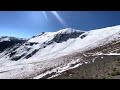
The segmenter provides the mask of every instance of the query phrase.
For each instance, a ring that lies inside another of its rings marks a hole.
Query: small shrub
[[[83,77],[82,75],[81,79],[85,79],[84,75]]]
[[[117,61],[120,61],[120,59],[117,59]]]
[[[96,79],[98,76],[99,75],[95,75]]]
[[[113,68],[113,71],[116,71],[116,68]]]
[[[107,73],[108,76],[112,74],[108,73]]]
[[[111,73],[111,76],[115,76],[120,75],[120,72],[119,71],[115,71]]]
[[[106,79],[106,77],[102,77],[102,79]]]
[[[120,66],[120,62],[118,62],[117,61],[116,66]]]

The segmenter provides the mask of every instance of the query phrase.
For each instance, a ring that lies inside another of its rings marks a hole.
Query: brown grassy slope
[[[98,57],[97,57],[95,62],[94,63],[86,64],[80,66],[74,69],[63,72],[61,75],[51,79],[120,79],[120,56],[100,56]],[[102,57],[104,58],[101,58]]]
[[[77,68],[63,72],[61,75],[54,78],[52,79],[92,79],[90,78],[97,79],[120,79],[120,56],[97,56],[98,55],[94,56],[98,58],[96,58],[94,63],[86,64],[82,64],[84,65],[80,66]],[[92,56],[88,56],[90,52],[91,53],[92,53],[91,55],[96,53],[98,52],[107,53],[111,52],[115,53],[119,53],[120,51],[120,40],[116,41],[114,41],[110,43],[103,46],[98,47],[94,49],[84,52],[84,54],[88,55],[87,56],[87,57],[83,59],[85,60],[91,60],[95,57],[89,58]]]

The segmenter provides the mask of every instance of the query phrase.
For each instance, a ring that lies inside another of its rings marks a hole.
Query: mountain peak
[[[20,40],[28,40],[24,38],[19,38],[10,36],[0,36],[0,42],[7,41]]]
[[[28,42],[37,42],[42,43],[48,41],[52,41],[59,42],[66,41],[70,38],[77,38],[78,37],[83,33],[85,32],[83,31],[70,28],[64,28],[66,29],[62,29],[56,32],[43,32],[38,35],[31,38]]]
[[[81,30],[78,30],[70,28],[64,28],[66,29],[62,29],[56,32],[60,33],[64,34],[62,33],[67,34],[77,32],[85,32]]]

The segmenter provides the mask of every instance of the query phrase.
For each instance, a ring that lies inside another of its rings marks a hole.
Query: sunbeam
[[[48,18],[45,12],[46,11],[42,11],[42,12],[44,15],[46,20],[48,21]]]
[[[61,24],[65,27],[68,26],[66,24],[60,16],[56,11],[51,11],[52,14],[56,16],[55,17],[59,20]]]

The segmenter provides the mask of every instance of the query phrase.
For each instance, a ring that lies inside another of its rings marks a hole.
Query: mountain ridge
[[[97,55],[95,53],[103,52],[104,48],[101,47],[105,47],[105,49],[107,45],[110,49],[108,50],[111,51],[112,51],[112,49],[119,49],[119,42],[116,46],[115,43],[114,43],[115,47],[114,48],[110,48],[111,47],[113,47],[113,42],[116,42],[116,43],[120,41],[120,25],[117,26],[104,28],[96,30],[86,31],[78,30],[70,28],[63,29],[56,32],[44,32],[31,38],[27,40],[22,43],[18,43],[14,45],[11,47],[6,48],[4,51],[0,52],[0,71],[5,73],[1,73],[0,75],[0,78],[36,78],[34,77],[40,78],[46,75],[48,75],[48,73],[58,73],[58,75],[64,71],[68,70],[71,68],[75,68],[83,63],[87,63],[92,60],[94,61],[94,59],[98,56],[93,57],[95,55]],[[89,56],[89,54],[88,52],[92,52],[94,50],[95,52],[90,55],[94,55],[93,56]],[[11,75],[9,75],[9,73],[14,73]],[[102,49],[98,49],[99,47],[100,48],[103,48]],[[8,72],[5,72],[6,70],[8,70]],[[97,49],[99,50],[100,51],[96,51]]]

